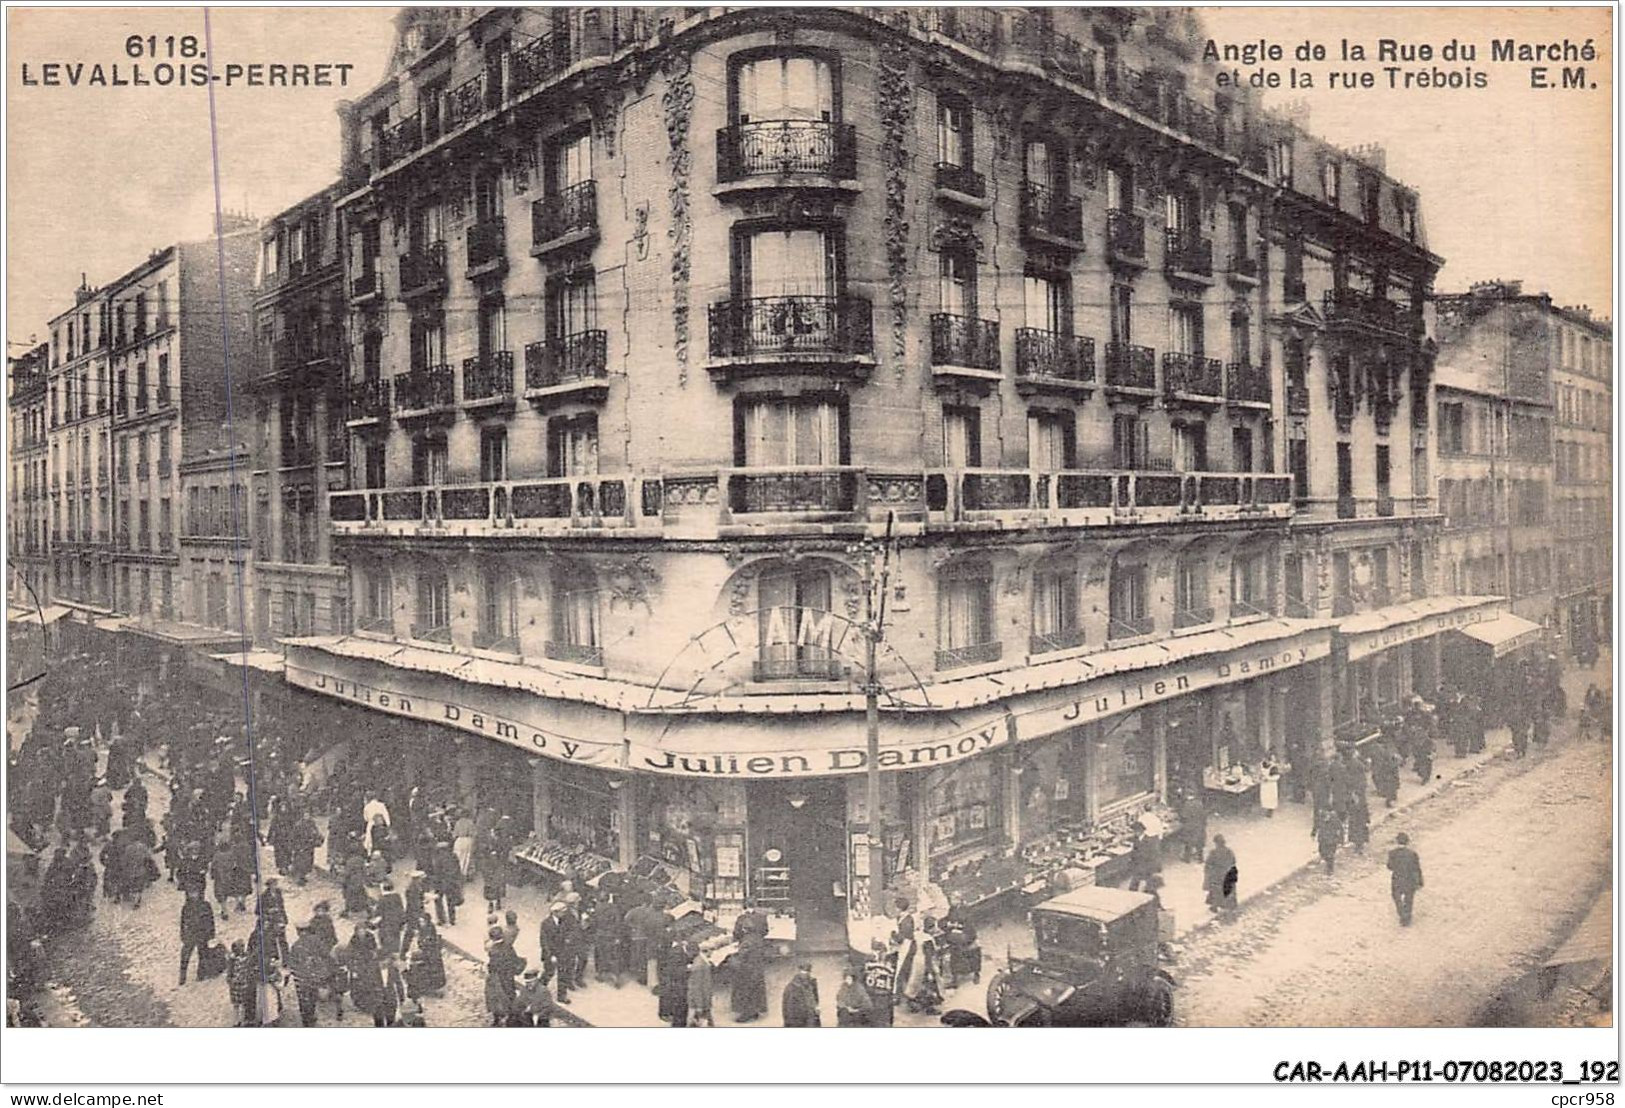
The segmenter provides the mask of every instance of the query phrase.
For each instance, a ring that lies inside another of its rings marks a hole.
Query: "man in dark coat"
[[[650,985],[649,966],[656,954],[655,943],[657,938],[664,932],[667,922],[665,913],[646,899],[641,899],[625,913],[624,919],[628,934],[628,948],[627,963],[632,976],[641,984]],[[739,928],[736,920],[734,935],[738,938]]]
[[[579,940],[578,921],[568,911],[563,900],[551,904],[549,915],[541,922],[539,940],[541,957],[551,965],[557,977],[557,998],[560,1004],[567,1004],[570,989],[575,986],[574,973],[576,953]]]
[[[428,867],[429,881],[434,894],[436,922],[442,925],[456,923],[456,909],[463,901],[464,875],[450,843],[440,840],[433,849]]]
[[[148,790],[137,776],[127,787],[122,798],[123,824],[128,826],[139,820],[143,820],[147,817]]]
[[[1334,872],[1336,855],[1345,835],[1345,821],[1339,818],[1336,813],[1326,812],[1315,829],[1315,835],[1319,854],[1323,861],[1325,871],[1328,875]]]
[[[1203,861],[1207,839],[1207,827],[1208,813],[1199,788],[1192,787],[1188,790],[1179,810],[1181,825],[1182,859],[1186,862],[1194,861],[1199,863]]]
[[[782,995],[782,1007],[783,1027],[816,1027],[821,1025],[818,988],[810,963],[803,962],[786,985]]]
[[[731,975],[731,1005],[736,1022],[744,1023],[756,1020],[765,1012],[767,1006],[764,963],[765,959],[765,940],[752,933],[747,933],[739,941],[739,948],[728,962]]]
[[[202,958],[202,950],[215,936],[215,918],[212,908],[200,893],[189,892],[180,914],[180,931],[181,947],[179,971],[179,984],[185,986],[188,964],[194,951],[199,953],[200,963]]]
[[[1399,764],[1397,756],[1387,742],[1381,741],[1373,745],[1371,760],[1372,771],[1371,776],[1374,788],[1385,801],[1385,807],[1393,807],[1396,801],[1399,787]]]
[[[322,843],[322,836],[319,829],[307,812],[301,810],[293,816],[293,822],[287,833],[284,845],[288,863],[285,872],[299,884],[304,886],[314,866],[314,851]],[[285,820],[279,817],[279,825]]]
[[[1204,889],[1206,893],[1206,902],[1212,912],[1218,913],[1227,908],[1234,908],[1237,902],[1236,889],[1239,876],[1235,856],[1226,843],[1223,835],[1214,835],[1213,848],[1208,854],[1204,864]]]
[[[379,921],[378,929],[380,946],[385,953],[393,955],[399,952],[401,932],[406,920],[404,905],[391,880],[385,879],[373,910]]]
[[[1415,893],[1423,886],[1422,870],[1418,853],[1409,846],[1409,836],[1401,832],[1396,838],[1397,845],[1388,853],[1387,866],[1391,873],[1391,892],[1401,925],[1409,926],[1412,920]]]
[[[317,1025],[317,1004],[321,990],[331,983],[333,974],[332,945],[326,943],[326,936],[317,932],[311,924],[300,925],[298,937],[289,950],[287,964],[293,977],[302,1026],[312,1027]],[[339,1006],[338,1016],[342,1016],[341,994],[334,994]]]

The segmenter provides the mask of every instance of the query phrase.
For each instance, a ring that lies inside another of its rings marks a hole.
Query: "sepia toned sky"
[[[1448,259],[1437,286],[1446,292],[1489,277],[1522,277],[1527,291],[1549,290],[1559,303],[1588,303],[1605,312],[1612,296],[1611,57],[1608,9],[1256,8],[1199,9],[1211,36],[1222,43],[1268,38],[1288,51],[1306,39],[1323,42],[1333,58],[1342,37],[1374,49],[1381,36],[1440,45],[1452,38],[1475,43],[1491,87],[1477,90],[1269,91],[1265,103],[1308,102],[1311,130],[1345,147],[1377,141],[1387,149],[1389,173],[1420,190],[1431,249]],[[131,68],[126,36],[203,34],[203,9],[10,9],[7,52],[8,341],[44,338],[48,318],[68,306],[83,270],[94,285],[126,271],[156,247],[210,232],[214,194],[207,95],[203,88],[24,87],[20,71],[54,61]],[[332,181],[339,161],[335,102],[370,88],[383,75],[394,8],[215,8],[210,11],[215,63],[349,63],[350,88],[216,88],[224,207],[267,216]],[[1489,63],[1491,37],[1550,42],[1595,38],[1601,55],[1586,71],[1600,86],[1587,91],[1530,90],[1526,66]],[[1333,69],[1330,61],[1300,68]]]

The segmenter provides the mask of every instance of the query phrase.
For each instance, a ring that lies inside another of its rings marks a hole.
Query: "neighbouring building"
[[[400,13],[388,77],[341,110],[342,182],[281,216],[261,239],[262,461],[269,533],[301,543],[303,488],[325,489],[330,542],[311,557],[341,565],[349,622],[281,638],[287,683],[343,702],[328,733],[390,751],[398,774],[504,811],[531,835],[520,859],[584,874],[660,861],[694,897],[792,910],[801,939],[831,942],[879,898],[875,882],[926,878],[979,903],[1064,866],[1108,873],[1134,815],[1187,789],[1231,789],[1269,751],[1301,768],[1335,737],[1358,741],[1411,690],[1433,691],[1447,631],[1506,619],[1497,597],[1450,589],[1438,568],[1428,298],[1441,259],[1427,251],[1418,195],[1386,174],[1379,149],[1340,150],[1212,80],[1197,61],[1202,28],[1184,9],[415,9]],[[882,806],[869,812],[864,784],[865,579],[888,532],[885,641],[880,650]],[[332,225],[342,237],[343,355],[302,337],[283,360],[278,342],[334,326],[329,267],[308,268]],[[329,379],[346,367],[347,472],[338,476]],[[867,872],[869,836],[883,841],[886,873]]]
[[[8,491],[8,590],[12,604],[42,607],[53,595],[50,526],[48,402],[49,343],[41,343],[18,357],[9,359],[10,381],[8,432],[10,476]]]
[[[1612,561],[1615,534],[1612,527],[1612,322],[1594,317],[1588,307],[1554,308],[1551,325],[1556,333],[1554,372],[1556,421],[1554,450],[1555,616],[1570,649],[1581,654],[1611,641]]]
[[[1436,408],[1439,427],[1439,496],[1446,523],[1442,552],[1457,591],[1482,591],[1508,596],[1517,615],[1545,624],[1552,618],[1554,581],[1553,450],[1554,372],[1558,364],[1558,322],[1548,296],[1523,293],[1519,282],[1493,281],[1474,284],[1466,294],[1441,294],[1436,298],[1438,355]]]

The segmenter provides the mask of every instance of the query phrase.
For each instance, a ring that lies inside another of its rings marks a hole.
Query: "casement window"
[[[480,445],[480,481],[485,482],[495,482],[508,480],[508,441],[506,427],[488,427],[481,430]]]
[[[1205,330],[1202,311],[1200,304],[1178,303],[1170,306],[1170,348],[1172,352],[1200,357],[1204,355],[1205,343]]]
[[[1352,452],[1351,444],[1339,441],[1336,445],[1337,482],[1337,493],[1340,498],[1348,497],[1353,495],[1353,475]]]
[[[446,349],[446,337],[443,317],[436,312],[413,319],[411,331],[411,369],[418,370],[447,364]]]
[[[444,638],[449,635],[450,621],[449,598],[449,585],[446,571],[436,566],[424,565],[419,567],[417,575],[417,602],[414,638]]]
[[[944,467],[951,469],[977,468],[981,465],[980,410],[972,406],[951,405],[943,408],[943,451]]]
[[[1244,365],[1250,363],[1251,320],[1244,312],[1232,313],[1230,321],[1230,348],[1232,361]]]
[[[597,416],[593,412],[577,416],[550,419],[547,427],[548,473],[550,477],[592,476],[598,473],[598,451],[599,441]]]
[[[1134,335],[1132,324],[1133,316],[1133,291],[1130,285],[1122,284],[1112,284],[1110,295],[1110,333],[1112,342],[1118,344],[1132,344]]]
[[[1181,472],[1202,472],[1207,470],[1207,429],[1204,423],[1176,423],[1172,425],[1175,464]]]
[[[1285,558],[1283,574],[1287,615],[1303,617],[1308,613],[1304,588],[1304,560],[1301,554],[1288,554]]]
[[[1149,579],[1148,568],[1143,562],[1119,558],[1112,566],[1109,585],[1110,638],[1133,637],[1150,633],[1149,606]]]
[[[1024,171],[1026,184],[1059,193],[1063,191],[1060,185],[1060,169],[1065,163],[1063,154],[1046,139],[1030,139],[1024,145]]]
[[[487,565],[480,568],[477,645],[486,648],[499,647],[517,651],[519,631],[519,582],[513,574],[500,566]]]
[[[363,455],[363,487],[371,489],[382,488],[385,484],[385,451],[382,443],[368,442],[364,448]]]
[[[444,235],[443,210],[439,203],[427,203],[413,209],[408,219],[408,235],[409,249],[414,253],[419,253],[436,243],[443,241]]]
[[[1391,462],[1390,447],[1386,445],[1377,445],[1374,452],[1375,456],[1375,472],[1376,494],[1380,499],[1385,499],[1391,496]]]
[[[547,289],[547,325],[549,337],[557,341],[596,330],[596,285],[593,271],[583,270],[568,274],[549,282]]]
[[[1178,559],[1175,577],[1175,594],[1176,624],[1183,626],[1191,626],[1211,622],[1213,617],[1207,559],[1201,551],[1185,553]]]
[[[822,228],[801,227],[752,230],[736,238],[736,282],[740,295],[747,299],[771,297],[824,297],[836,295],[839,287],[838,237]]]
[[[937,163],[969,169],[973,166],[972,125],[972,114],[968,103],[963,98],[953,94],[939,93],[937,99]]]
[[[1118,414],[1113,417],[1113,463],[1118,469],[1139,470],[1147,468],[1149,463],[1149,424],[1135,415],[1129,414]]]
[[[1165,210],[1168,230],[1181,239],[1188,235],[1193,235],[1198,232],[1200,221],[1200,212],[1198,200],[1188,192],[1176,188],[1166,193]]]
[[[371,630],[389,630],[393,619],[393,599],[392,578],[388,568],[378,567],[362,571],[362,614],[365,625]]]
[[[1236,472],[1252,472],[1255,468],[1255,456],[1252,429],[1244,427],[1233,427],[1232,432],[1232,469]]]
[[[976,317],[976,259],[973,253],[964,249],[945,249],[939,256],[939,296],[941,311],[947,314],[965,317]]]
[[[413,472],[413,485],[418,486],[440,485],[446,482],[448,470],[447,442],[442,438],[423,437],[414,440],[412,460]]]
[[[1321,182],[1323,197],[1329,204],[1336,205],[1340,202],[1340,182],[1339,167],[1336,162],[1328,160],[1323,162],[1321,166]]]
[[[1269,560],[1265,551],[1251,551],[1236,554],[1232,560],[1232,604],[1239,614],[1258,614],[1271,612],[1273,600],[1270,589]]]
[[[483,298],[478,306],[476,321],[476,337],[477,353],[482,362],[494,354],[507,349],[505,300],[498,296]]]
[[[491,170],[476,173],[474,181],[474,216],[477,223],[489,223],[502,217],[501,182],[501,175]]]
[[[1075,418],[1071,412],[1034,411],[1028,415],[1029,467],[1046,472],[1054,472],[1074,468],[1076,463],[1076,437]]]
[[[754,397],[737,400],[735,408],[735,464],[744,467],[829,466],[846,464],[848,450],[844,407],[835,400],[813,397],[784,398],[776,397]]]
[[[735,72],[736,122],[743,123],[761,121],[834,120],[836,111],[834,73],[829,62],[820,57],[792,54],[753,59],[739,64]]]
[[[572,563],[554,568],[551,581],[551,625],[550,656],[561,656],[565,660],[597,665],[602,664],[602,646],[600,637],[598,580],[591,569]]]
[[[992,576],[989,568],[979,563],[951,567],[938,582],[938,631],[939,669],[945,660],[954,665],[970,664],[980,656],[975,648],[985,648],[996,642]]]
[[[1037,654],[1055,650],[1070,649],[1083,644],[1080,612],[1077,568],[1070,560],[1042,563],[1033,573],[1032,612],[1032,653]]]
[[[1069,335],[1072,325],[1070,278],[1063,274],[1028,272],[1024,278],[1024,326]]]
[[[783,567],[764,571],[757,577],[758,659],[756,674],[759,680],[832,676],[832,639],[807,629],[834,625],[824,622],[832,603],[832,578],[827,570]]]
[[[1107,208],[1111,211],[1132,211],[1134,207],[1134,185],[1132,168],[1124,165],[1115,165],[1107,167],[1105,177]]]
[[[546,152],[549,191],[556,195],[561,195],[578,186],[593,180],[591,137],[590,131],[580,131],[566,136],[551,143]]]

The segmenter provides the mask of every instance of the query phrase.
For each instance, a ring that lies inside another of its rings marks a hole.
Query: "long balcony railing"
[[[1212,243],[1210,239],[1188,228],[1170,227],[1165,231],[1165,271],[1171,274],[1209,278],[1213,275]]]
[[[1154,75],[1119,63],[1105,69],[1104,90],[1107,96],[1146,116],[1157,117],[1161,115],[1159,85]]]
[[[1219,360],[1192,353],[1170,351],[1163,354],[1162,360],[1164,391],[1168,398],[1182,397],[1197,398],[1217,403],[1224,397],[1223,367]]]
[[[1329,323],[1352,323],[1392,333],[1407,333],[1413,326],[1415,316],[1401,305],[1379,294],[1345,287],[1326,290],[1323,295],[1323,311]]]
[[[607,375],[607,333],[601,329],[547,339],[527,345],[525,349],[525,390],[542,390],[580,381],[603,380]]]
[[[1230,362],[1226,367],[1226,399],[1232,403],[1251,404],[1270,404],[1272,391],[1269,372],[1262,366],[1255,365],[1249,361]]]
[[[1052,24],[1041,20],[1034,14],[1017,9],[1012,20],[1011,43],[1015,46],[1036,55],[1045,69],[1092,90],[1096,88],[1096,53],[1073,37],[1057,31]],[[957,9],[964,12],[972,9]]]
[[[1093,385],[1096,377],[1095,346],[1093,338],[1034,328],[1019,328],[1016,333],[1016,378],[1032,381],[1051,381],[1080,386]]]
[[[463,361],[463,395],[465,402],[493,401],[512,397],[514,393],[514,361],[511,351],[494,351],[483,355],[467,358]]]
[[[469,226],[466,235],[467,263],[470,270],[480,269],[506,262],[506,221],[500,217],[488,217]]]
[[[999,326],[998,322],[945,313],[932,314],[930,322],[931,356],[933,367],[954,366],[997,372],[1001,364],[1000,353]]]
[[[384,129],[380,137],[379,147],[380,165],[388,165],[405,157],[421,148],[423,144],[423,137],[420,119],[415,113]]]
[[[1155,391],[1156,367],[1155,351],[1148,347],[1115,342],[1106,345],[1104,368],[1104,384],[1109,388]]]
[[[1145,259],[1145,220],[1131,211],[1113,208],[1107,212],[1107,241],[1109,251],[1117,257],[1130,259]]]
[[[419,249],[406,251],[400,257],[401,293],[406,296],[443,289],[446,282],[446,249],[443,241],[435,241]]]
[[[849,180],[856,176],[856,129],[853,125],[824,120],[752,120],[719,129],[717,133],[717,178],[725,183],[760,176],[810,175]]]
[[[394,377],[394,407],[396,412],[403,414],[449,408],[455,404],[455,373],[450,365],[441,364],[411,369]]]
[[[757,357],[871,355],[873,351],[872,311],[868,301],[857,297],[815,296],[769,296],[712,303],[709,312],[709,348],[712,359]]]
[[[513,49],[509,56],[511,85],[516,92],[528,91],[547,81],[570,65],[572,56],[569,32],[557,32],[528,40]]]
[[[525,479],[484,483],[359,490],[329,493],[328,514],[337,534],[406,534],[445,530],[494,534],[525,528],[628,525],[631,479],[622,475]]]
[[[532,245],[538,247],[569,237],[574,237],[596,231],[598,224],[598,212],[595,180],[576,184],[559,192],[551,193],[532,203]]]
[[[1028,181],[1024,182],[1021,197],[1021,219],[1023,231],[1030,233],[1037,233],[1074,242],[1081,240],[1082,232],[1081,203],[1078,198],[1040,183]]]
[[[1170,522],[1193,516],[1212,519],[1266,516],[1284,518],[1292,513],[1291,475],[1244,472],[1178,472],[1101,468],[1049,472],[1025,469],[972,469],[927,473],[925,502],[928,512],[944,514],[951,519],[974,518],[973,513],[1051,514],[1073,512],[1098,512],[1102,522]]]
[[[352,381],[349,390],[349,418],[353,420],[381,418],[388,417],[390,410],[390,390],[388,381],[380,377]]]
[[[862,470],[854,467],[789,467],[777,469],[737,470],[727,476],[728,507],[736,514],[824,512],[842,514],[852,513],[857,507]]]

